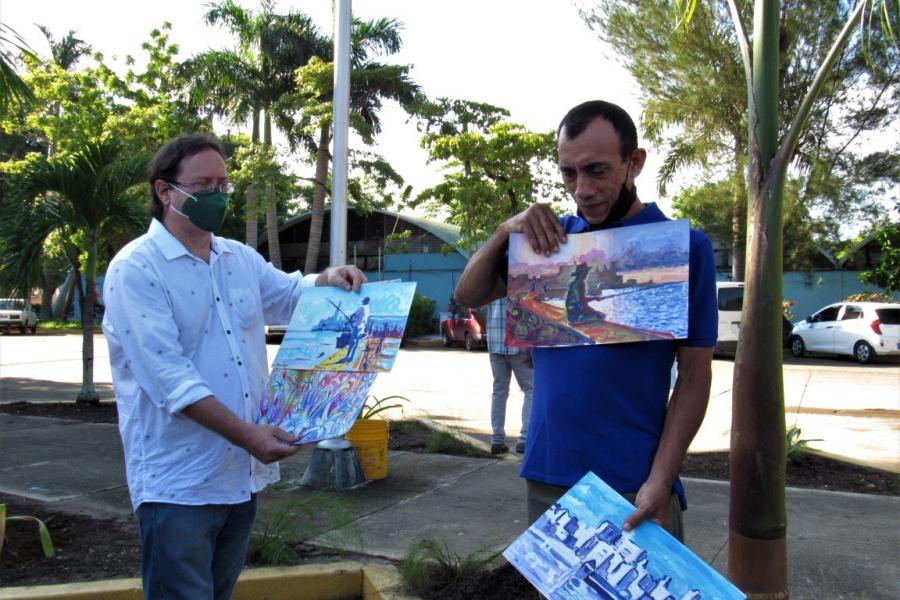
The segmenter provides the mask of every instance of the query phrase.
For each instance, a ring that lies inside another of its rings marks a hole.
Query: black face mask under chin
[[[628,188],[625,182],[623,182],[616,200],[614,202],[605,220],[602,223],[590,225],[592,229],[602,227],[612,223],[622,220],[632,207],[637,197],[636,192],[636,188],[632,189]],[[584,218],[582,211],[578,208],[577,213],[579,217]]]

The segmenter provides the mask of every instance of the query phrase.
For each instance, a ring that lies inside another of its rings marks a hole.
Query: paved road
[[[863,366],[841,358],[795,359],[787,355],[784,360],[786,424],[800,426],[803,438],[821,440],[809,443],[812,447],[853,460],[900,472],[900,367],[894,362]],[[486,440],[489,431],[491,376],[487,355],[484,351],[470,352],[460,349],[409,348],[401,350],[392,372],[379,375],[371,393],[377,397],[398,394],[411,399],[404,411],[405,416],[426,416]],[[30,335],[0,334],[0,401],[73,400],[81,386],[81,335]],[[713,380],[710,406],[703,425],[691,449],[697,451],[725,449],[729,445],[733,364],[729,359],[716,359],[713,364]],[[102,334],[95,336],[95,381],[102,400],[113,400],[107,349]],[[516,436],[520,422],[521,393],[513,386],[507,413],[507,435]],[[278,346],[269,345],[270,360]]]

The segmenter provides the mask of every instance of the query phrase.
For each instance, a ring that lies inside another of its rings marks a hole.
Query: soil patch
[[[114,519],[67,513],[62,505],[53,505],[25,498],[0,495],[0,503],[6,503],[9,515],[29,515],[41,518],[50,529],[56,551],[52,559],[43,556],[35,524],[27,522],[12,522],[8,524],[6,543],[0,556],[0,586],[29,585],[139,576],[139,536],[137,524],[133,519]],[[812,454],[808,454],[787,465],[786,480],[789,486],[900,496],[900,476]],[[532,587],[511,565],[505,564],[496,568],[480,571],[473,577],[426,596],[427,600],[539,598]],[[391,423],[389,443],[390,449],[417,452],[433,451],[478,456],[487,456],[482,450],[460,447],[449,434],[434,431],[417,421],[400,421]],[[116,403],[103,402],[98,405],[17,402],[0,404],[0,413],[107,423],[117,423]],[[682,470],[684,476],[711,479],[728,480],[728,452],[689,454]],[[334,560],[336,555],[313,546],[297,543],[293,548],[298,563]],[[253,565],[255,557],[251,556],[247,563]]]

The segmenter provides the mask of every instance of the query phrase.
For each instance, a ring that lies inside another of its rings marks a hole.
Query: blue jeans
[[[529,365],[529,356],[527,351],[523,351],[516,354],[510,355],[495,353],[489,354],[493,378],[493,387],[491,407],[492,444],[505,442],[505,417],[511,377],[514,373],[517,382],[524,394],[522,410],[522,426],[519,437],[519,441],[525,443],[528,425],[531,414],[533,379],[533,370]]]
[[[141,533],[141,566],[144,595],[147,600],[228,600],[242,570],[256,513],[256,495],[250,501],[232,505],[204,505],[196,506],[149,502],[142,503],[136,511]]]

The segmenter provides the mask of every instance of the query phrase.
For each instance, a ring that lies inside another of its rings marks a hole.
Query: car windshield
[[[24,305],[23,301],[19,300],[12,300],[4,299],[0,301],[0,309],[7,310],[19,310],[23,309]]]
[[[881,323],[887,325],[893,325],[900,324],[900,308],[884,308],[875,310],[876,314]]]

